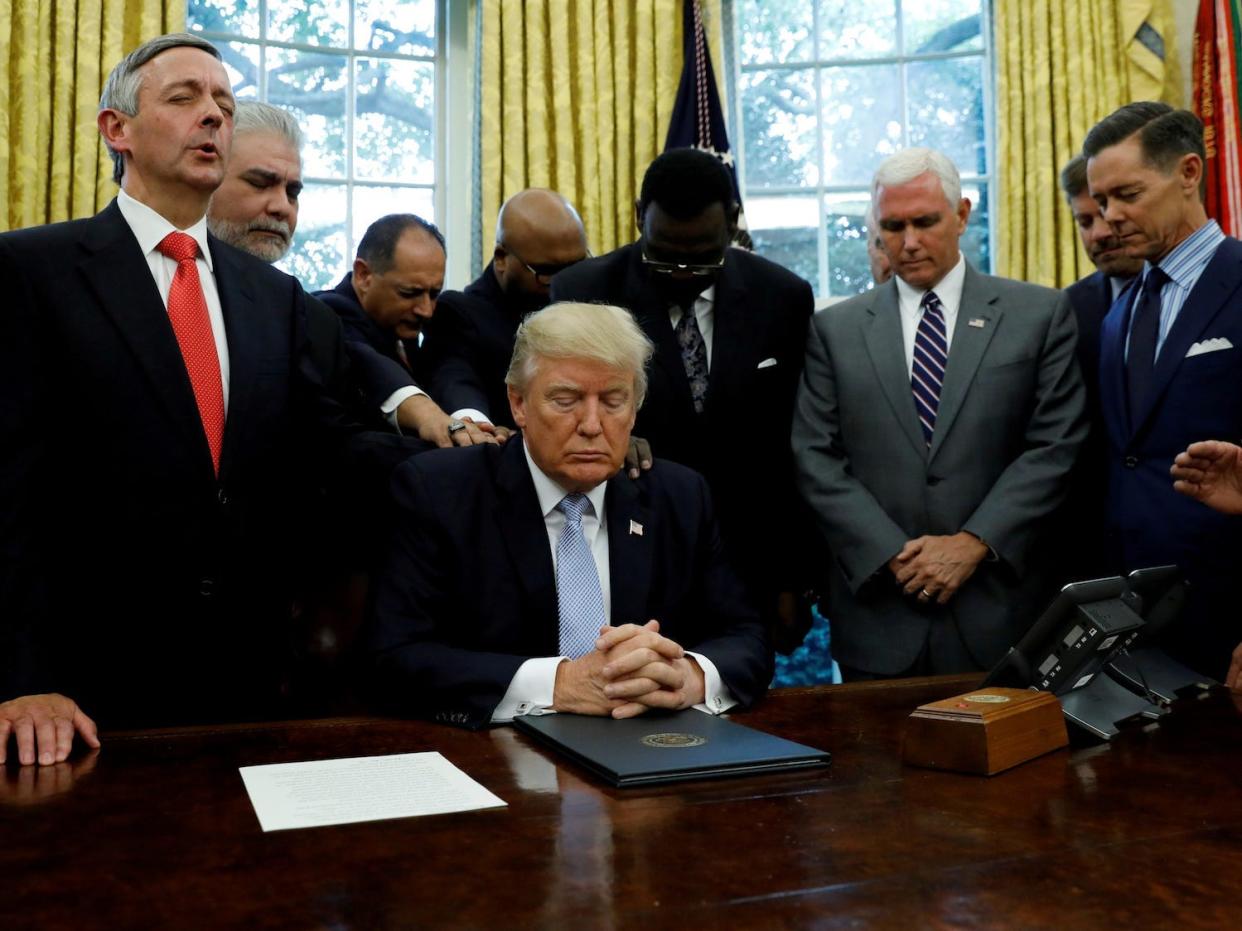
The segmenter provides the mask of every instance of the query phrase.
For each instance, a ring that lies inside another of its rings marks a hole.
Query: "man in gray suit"
[[[1020,636],[1051,594],[1049,542],[1040,533],[1066,492],[1066,479],[1086,433],[1083,385],[1075,358],[1075,320],[1062,292],[979,274],[958,250],[971,208],[952,162],[929,149],[908,149],[882,162],[872,182],[873,207],[894,280],[815,315],[792,428],[799,487],[831,549],[823,611],[832,625],[833,652],[848,680],[986,669]]]

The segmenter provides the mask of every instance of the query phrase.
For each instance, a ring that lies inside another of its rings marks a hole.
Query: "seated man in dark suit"
[[[491,424],[506,432],[514,427],[509,408],[505,379],[513,349],[516,330],[523,317],[548,305],[551,276],[586,257],[587,245],[581,218],[564,197],[554,191],[531,188],[515,194],[503,204],[498,216],[493,258],[481,275],[461,292],[448,291],[441,294],[431,326],[431,338],[435,345],[435,367],[430,386],[434,398],[457,419]]]
[[[809,615],[795,611],[796,596],[807,590],[812,531],[794,491],[790,434],[796,389],[804,361],[807,329],[814,305],[810,286],[798,276],[765,259],[730,245],[739,211],[728,170],[712,155],[693,149],[673,149],[656,158],[645,173],[636,209],[640,240],[601,257],[588,259],[558,274],[552,284],[552,299],[608,303],[630,309],[656,348],[647,403],[639,413],[635,433],[649,441],[656,455],[691,467],[706,477],[720,512],[721,530],[732,560],[782,649],[795,648],[809,625]]]
[[[398,711],[471,727],[552,711],[627,717],[654,708],[700,708],[711,713],[753,703],[764,691],[772,673],[772,656],[762,627],[725,560],[704,479],[684,467],[661,461],[635,481],[618,474],[646,387],[645,365],[653,348],[626,311],[614,307],[558,304],[537,312],[520,327],[507,379],[512,413],[521,433],[504,446],[435,451],[403,464],[393,482],[401,517],[388,566],[377,583],[373,615],[363,642],[369,666],[368,681],[380,702]]]
[[[353,365],[368,374],[366,409],[379,408],[392,425],[415,431],[423,439],[441,446],[464,445],[497,440],[489,424],[484,430],[470,422],[450,418],[419,385],[426,383],[432,365],[428,360],[429,350],[423,346],[423,329],[434,313],[443,284],[445,264],[445,238],[434,225],[414,214],[391,214],[370,224],[359,244],[353,268],[335,288],[314,293],[337,313],[344,327]]]

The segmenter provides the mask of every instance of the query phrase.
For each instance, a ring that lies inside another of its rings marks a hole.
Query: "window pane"
[[[825,184],[868,184],[876,166],[881,160],[901,147],[902,127],[899,95],[893,91],[899,86],[900,74],[898,65],[874,65],[824,69],[822,83]]]
[[[355,177],[370,179],[384,179],[432,184],[435,176],[434,124],[435,72],[433,64],[370,59],[359,59],[357,63],[355,136]]]
[[[259,0],[188,0],[187,9],[187,28],[193,32],[205,31],[238,34],[257,38],[259,33]]]
[[[306,186],[300,198],[299,220],[293,247],[285,259],[278,263],[279,267],[300,280],[307,291],[320,290],[333,287],[350,268],[352,256],[348,255],[345,232],[346,220],[346,189],[344,185],[324,185],[311,183]]]
[[[268,101],[291,110],[297,117],[305,137],[303,156],[303,174],[314,177],[344,177],[346,172],[346,60],[344,56],[268,48]]]
[[[967,259],[980,271],[990,273],[991,269],[991,260],[988,224],[989,207],[987,186],[963,185],[963,195],[972,201],[972,210],[965,233],[960,241],[960,246]]]
[[[820,0],[819,7],[820,39],[818,57],[822,60],[868,57],[893,54],[896,50],[895,0]]]
[[[903,32],[906,54],[921,54],[983,48],[982,29],[981,0],[902,0]]]
[[[435,0],[356,0],[355,37],[356,47],[363,50],[375,50],[414,55],[434,55],[436,49],[435,36]]]
[[[218,42],[214,43],[220,51],[234,95],[238,98],[257,98],[259,89],[260,59],[260,47],[256,44],[240,42]]]
[[[760,64],[810,61],[814,50],[812,35],[813,6],[805,0],[742,0],[736,7],[740,59],[743,64]]]
[[[745,138],[745,175],[748,184],[762,186],[799,186],[816,184],[818,179],[815,145],[815,105],[812,70],[794,71],[762,71],[743,74],[739,80]]]
[[[348,42],[348,0],[304,0],[300,2],[268,0],[268,38],[277,41],[325,46],[346,47]]]
[[[355,243],[359,241],[368,226],[381,217],[396,213],[413,213],[428,221],[435,222],[434,211],[434,196],[432,188],[414,188],[355,186],[354,191],[353,224],[353,238]]]
[[[825,199],[825,214],[828,239],[829,295],[842,296],[859,294],[873,286],[866,246],[865,217],[871,196],[867,190],[854,193],[828,195]]]
[[[960,60],[915,62],[908,65],[908,103],[910,119],[909,145],[926,146],[940,150],[952,159],[962,174],[987,174],[983,106],[983,76],[984,60],[978,56]]]
[[[756,253],[791,270],[816,286],[819,266],[817,229],[819,224],[818,200],[813,196],[790,197],[753,197],[745,202],[746,219]]]

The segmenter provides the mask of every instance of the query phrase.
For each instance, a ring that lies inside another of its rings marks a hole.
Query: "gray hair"
[[[99,110],[112,109],[130,116],[137,116],[139,93],[142,81],[141,68],[150,61],[164,52],[177,47],[188,47],[200,49],[210,54],[218,60],[222,60],[219,50],[204,38],[188,33],[175,33],[156,37],[143,44],[124,57],[112,70],[105,82],[99,104]],[[113,180],[120,185],[124,172],[124,162],[121,153],[115,151],[104,141],[114,165]]]
[[[240,100],[234,115],[234,138],[249,132],[268,132],[279,136],[295,149],[300,157],[303,145],[303,136],[296,119],[289,111],[265,102],[250,100]]]
[[[871,191],[873,203],[880,188],[901,185],[911,181],[929,171],[938,178],[947,201],[952,209],[956,209],[961,197],[961,181],[957,168],[947,156],[933,149],[922,147],[915,147],[902,150],[884,160],[877,169],[873,178]]]
[[[647,390],[647,365],[655,348],[628,310],[612,305],[569,302],[559,302],[527,316],[517,330],[514,352],[506,377],[506,384],[522,393],[536,375],[540,359],[588,359],[622,371],[634,372],[635,408],[641,407]]]

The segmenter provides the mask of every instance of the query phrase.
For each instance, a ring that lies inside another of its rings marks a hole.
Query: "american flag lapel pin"
[[[629,533],[632,535],[643,536],[643,525],[634,520],[630,520],[629,527]]]
[[[986,322],[984,318],[971,318],[968,322],[968,326],[975,328],[983,328]]]

